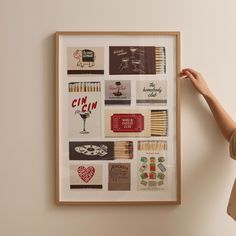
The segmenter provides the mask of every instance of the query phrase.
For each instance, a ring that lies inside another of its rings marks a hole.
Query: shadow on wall
[[[52,34],[42,40],[41,43],[42,53],[41,57],[42,69],[42,82],[44,88],[42,98],[43,96],[43,104],[44,108],[42,110],[44,111],[43,118],[43,122],[45,123],[43,127],[45,127],[44,144],[45,153],[44,160],[44,168],[45,172],[44,185],[46,187],[45,192],[46,193],[45,197],[48,204],[47,208],[53,205],[55,201],[55,148],[56,142],[55,137],[56,128],[55,124],[56,118],[56,98],[55,100],[56,94],[56,89],[55,66],[55,34]]]
[[[228,181],[229,172],[221,170],[228,170],[233,169],[232,163],[228,160],[230,160],[227,142],[222,135],[206,103],[204,102],[202,97],[193,89],[191,85],[183,81],[182,84],[182,110],[186,110],[183,115],[185,124],[182,123],[182,153],[187,153],[189,156],[182,155],[182,165],[186,171],[186,175],[183,179],[184,183],[184,190],[186,194],[185,198],[194,198],[193,200],[203,205],[205,204],[209,207],[209,202],[205,201],[207,192],[209,195],[209,189],[218,193],[219,194],[215,197],[211,199],[215,200],[210,202],[214,205],[214,201],[218,202],[216,198],[220,198],[222,192],[226,191],[221,189],[228,185],[230,190],[230,183],[227,183]],[[188,122],[191,124],[186,124]],[[225,184],[223,184],[225,179]]]

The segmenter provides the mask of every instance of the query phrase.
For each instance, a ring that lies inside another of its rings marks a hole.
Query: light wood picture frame
[[[180,90],[178,76],[180,69],[180,32],[56,32],[55,36],[56,40],[56,204],[170,204],[174,205],[181,204],[181,169],[180,146]]]

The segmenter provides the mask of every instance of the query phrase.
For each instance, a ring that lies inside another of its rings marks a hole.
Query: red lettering
[[[92,110],[96,109],[97,105],[97,101],[92,103],[92,109],[91,107]]]
[[[76,100],[75,98],[72,102],[72,107],[76,107],[77,98]]]
[[[72,102],[72,106],[73,108],[77,106],[82,106],[82,112],[84,112],[96,109],[97,107],[97,101],[95,102],[91,102],[93,103],[86,104],[87,100],[87,96],[82,98],[76,99],[75,98]]]
[[[87,111],[88,110],[89,112],[91,105],[91,103],[89,103]]]
[[[82,100],[81,105],[86,104],[87,100],[87,96],[85,97],[83,97]]]
[[[82,112],[86,112],[87,104],[85,104],[84,106],[83,104],[82,111]]]

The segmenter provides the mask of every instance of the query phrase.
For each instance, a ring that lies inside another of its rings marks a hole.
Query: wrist
[[[214,100],[214,94],[209,90],[205,91],[207,92],[202,93],[202,95],[205,99],[206,100]]]
[[[206,90],[202,92],[202,96],[205,98],[210,98],[214,97],[213,93],[210,91],[211,90],[207,88]]]

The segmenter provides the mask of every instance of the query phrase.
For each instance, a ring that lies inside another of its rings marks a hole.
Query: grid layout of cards
[[[68,135],[70,184],[69,188],[74,191],[90,191],[94,189],[101,191],[129,191],[133,190],[142,191],[162,190],[167,188],[168,168],[168,144],[167,140],[169,119],[168,118],[167,79],[160,79],[159,75],[165,75],[167,70],[166,59],[166,48],[162,46],[118,46],[109,46],[108,51],[101,47],[67,47],[67,73],[68,85],[67,89],[68,99]],[[105,59],[110,62],[106,73],[104,64]],[[107,56],[104,51],[108,52]],[[136,178],[132,178],[135,174]]]

